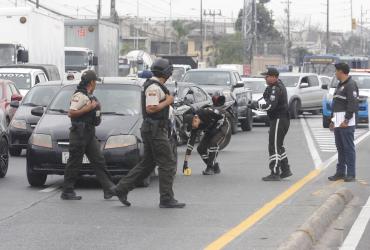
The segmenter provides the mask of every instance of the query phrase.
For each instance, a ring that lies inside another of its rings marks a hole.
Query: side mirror
[[[97,66],[98,64],[98,57],[97,56],[93,56],[92,63],[93,66]]]
[[[29,62],[29,55],[28,50],[18,50],[17,55],[17,61],[20,62],[25,63]]]
[[[305,83],[301,83],[300,86],[300,88],[308,88],[309,86],[309,84],[304,82]]]
[[[18,94],[13,94],[11,97],[11,101],[18,101],[18,102],[22,100],[22,96]]]
[[[324,84],[320,87],[323,88],[321,89],[328,90],[328,85],[327,84]]]
[[[41,117],[44,113],[44,108],[40,106],[38,107],[36,107],[31,110],[31,113],[32,115]]]
[[[14,100],[16,101],[11,101],[10,103],[10,107],[14,108],[18,108],[19,106],[19,101]]]
[[[239,80],[235,86],[234,84],[234,88],[240,88],[245,86],[244,82],[240,81]]]

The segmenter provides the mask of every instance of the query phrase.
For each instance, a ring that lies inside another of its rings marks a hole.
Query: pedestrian
[[[159,185],[160,199],[159,208],[181,208],[185,207],[185,203],[180,203],[175,199],[173,189],[173,183],[176,172],[177,162],[170,145],[168,134],[169,126],[169,109],[174,100],[169,91],[164,85],[172,74],[173,68],[167,59],[156,59],[150,68],[154,76],[145,82],[142,94],[142,101],[143,123],[141,128],[141,132],[144,145],[144,157],[142,161],[129,171],[127,175],[122,177],[115,189],[116,194],[123,205],[129,206],[132,205],[127,200],[128,192],[134,189],[135,184],[147,178],[154,170],[158,164]]]
[[[187,114],[184,118],[184,123],[190,131],[190,135],[187,146],[183,168],[183,173],[188,167],[188,162],[195,143],[196,138],[200,135],[201,132],[204,132],[201,140],[197,148],[199,154],[206,165],[206,169],[203,171],[203,175],[212,175],[221,173],[220,164],[216,161],[220,146],[224,141],[231,128],[229,122],[222,109],[208,107],[200,109],[193,114]],[[221,107],[225,101],[225,96],[213,96],[214,103]]]
[[[356,114],[358,111],[358,106],[359,90],[355,81],[349,75],[350,67],[345,63],[335,64],[336,71],[335,75],[339,82],[334,93],[332,107],[332,117],[330,125],[330,129],[334,132],[336,145],[338,153],[338,162],[336,168],[336,174],[327,178],[331,181],[336,181],[342,179],[346,182],[352,182],[356,180],[356,153],[355,149],[354,136],[356,124]]]
[[[81,200],[82,196],[77,196],[74,190],[75,184],[79,176],[79,171],[82,166],[84,155],[86,155],[91,165],[94,167],[97,178],[101,184],[104,191],[104,198],[108,199],[114,196],[112,192],[114,185],[106,168],[105,160],[100,148],[100,145],[95,136],[95,127],[99,125],[101,121],[100,112],[100,105],[98,100],[93,95],[96,85],[96,81],[99,80],[95,72],[90,69],[82,74],[81,79],[76,91],[72,97],[70,107],[68,114],[71,120],[71,125],[69,139],[69,158],[65,169],[63,190],[61,195],[61,199],[66,200]]]
[[[290,125],[290,119],[288,109],[288,105],[287,92],[285,86],[279,78],[279,71],[275,68],[268,68],[267,72],[264,73],[267,85],[262,98],[264,102],[261,100],[252,104],[252,108],[266,111],[269,118],[270,129],[269,130],[269,142],[268,146],[269,154],[269,166],[271,173],[267,176],[262,178],[263,181],[279,181],[292,175],[288,161],[287,155],[284,146],[284,140]]]

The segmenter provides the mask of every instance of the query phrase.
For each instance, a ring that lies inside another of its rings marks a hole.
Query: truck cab
[[[95,70],[95,66],[99,65],[98,64],[98,58],[94,55],[94,51],[87,48],[79,47],[65,47],[65,71],[67,76],[71,74],[75,75],[74,76],[74,79],[80,79],[83,72],[87,70]]]
[[[21,68],[0,68],[0,79],[12,81],[19,90],[22,95],[25,96],[29,90],[30,89],[36,84],[48,81],[48,79],[44,71],[43,71],[39,69]]]

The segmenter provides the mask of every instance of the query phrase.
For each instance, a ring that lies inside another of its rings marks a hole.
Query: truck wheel
[[[13,156],[20,156],[22,151],[22,149],[20,148],[16,148],[10,147],[9,150],[10,155]]]
[[[7,141],[4,137],[0,139],[0,178],[1,178],[5,177],[6,173],[7,173],[9,160],[8,147],[8,143]]]
[[[299,115],[300,109],[300,104],[299,100],[295,99],[297,100],[293,100],[293,102],[291,103],[289,111],[291,119],[297,119]]]
[[[330,122],[330,118],[325,116],[323,116],[323,121],[322,119],[323,124],[323,128],[329,128]]]
[[[225,138],[219,146],[220,148],[218,149],[222,150],[227,147],[228,143],[229,144],[231,140],[232,132],[230,128],[228,132],[225,137]]]
[[[243,131],[251,131],[253,126],[253,114],[251,110],[251,109],[248,108],[247,113],[246,119],[241,120],[241,127]]]
[[[33,173],[30,165],[27,162],[27,178],[30,185],[34,187],[40,187],[44,186],[45,183],[47,178],[47,174],[37,173]]]

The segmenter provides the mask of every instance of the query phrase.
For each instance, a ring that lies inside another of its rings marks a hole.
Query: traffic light
[[[352,18],[352,30],[356,30],[357,28],[357,22],[355,18]]]

